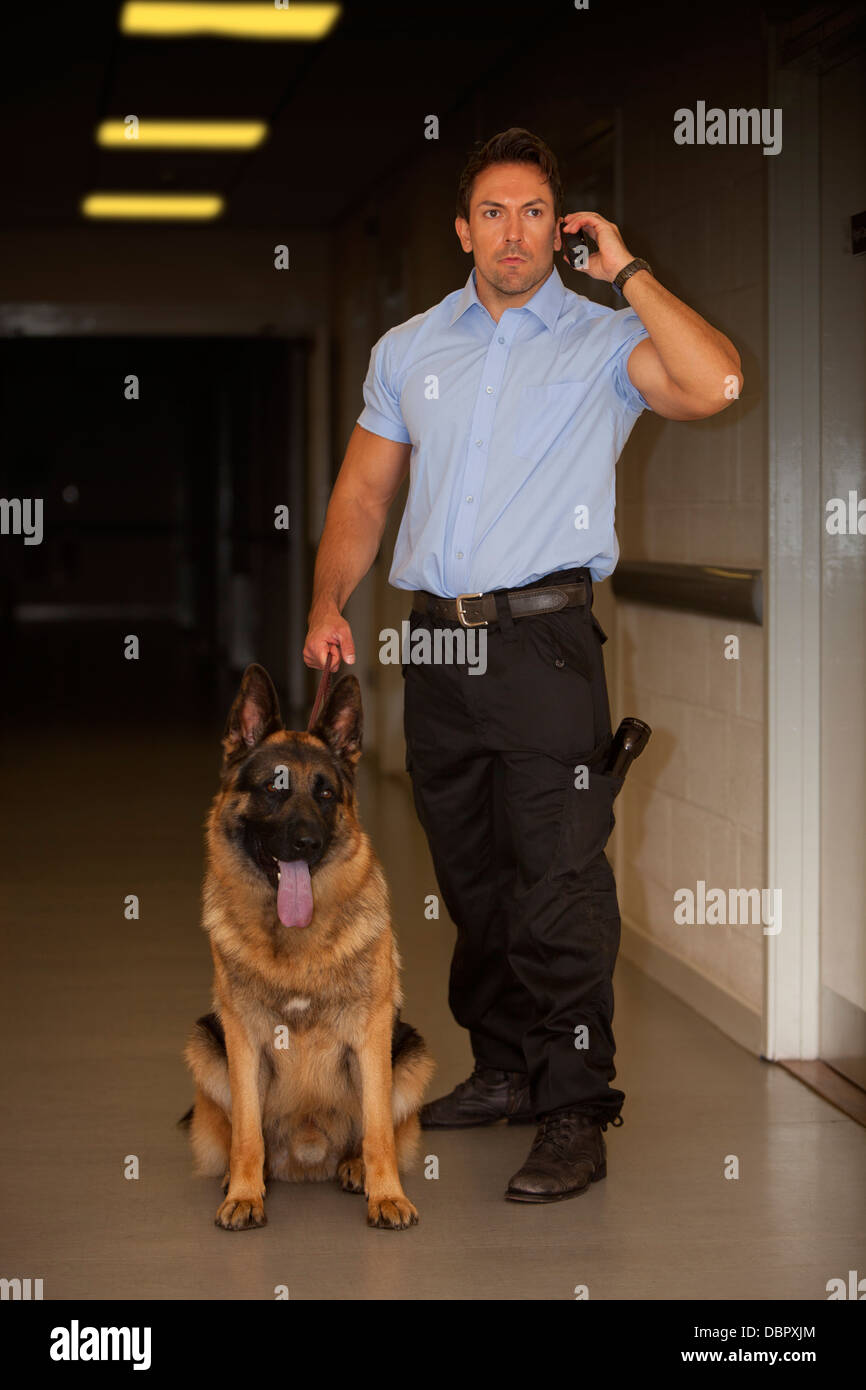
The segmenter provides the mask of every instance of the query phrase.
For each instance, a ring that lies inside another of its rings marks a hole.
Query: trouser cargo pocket
[[[616,824],[612,803],[624,784],[624,778],[602,771],[600,764],[611,744],[608,737],[600,747],[584,757],[575,758],[569,769],[569,778],[565,793],[557,845],[547,878],[555,878],[567,873],[579,874],[591,864],[603,850]]]

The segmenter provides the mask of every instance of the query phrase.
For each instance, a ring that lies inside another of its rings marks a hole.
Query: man
[[[471,157],[460,181],[456,233],[475,264],[464,289],[385,333],[373,348],[360,416],[333,491],[317,559],[304,660],[321,668],[331,648],[353,662],[352,636],[341,609],[377,554],[390,504],[411,464],[410,488],[389,578],[394,586],[413,591],[412,629],[477,625],[486,638],[486,670],[476,675],[466,663],[404,666],[407,764],[442,896],[458,931],[448,998],[456,1020],[469,1030],[476,1065],[471,1077],[421,1111],[426,1128],[534,1121],[539,1125],[527,1162],[507,1186],[511,1200],[545,1202],[575,1196],[607,1173],[604,1129],[620,1123],[624,1092],[615,1089],[612,977],[621,934],[616,887],[604,848],[613,825],[612,801],[620,784],[602,769],[612,738],[601,645],[606,638],[592,613],[592,583],[612,573],[619,555],[614,529],[615,463],[642,409],[677,420],[707,417],[724,409],[741,389],[740,359],[730,340],[660,285],[645,261],[636,260],[613,223],[590,211],[568,214],[564,231],[586,230],[598,244],[583,273],[615,284],[629,306],[614,312],[565,289],[552,260],[561,243],[562,192],[556,161],[546,144],[527,131],[512,127]]]

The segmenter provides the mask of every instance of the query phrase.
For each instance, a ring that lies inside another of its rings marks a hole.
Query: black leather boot
[[[476,1064],[472,1076],[458,1084],[451,1093],[426,1104],[420,1110],[421,1129],[461,1128],[486,1125],[505,1119],[511,1124],[534,1123],[534,1116],[529,1097],[528,1076],[515,1072],[501,1071]]]
[[[606,1177],[606,1146],[602,1131],[607,1125],[575,1111],[562,1111],[542,1118],[526,1163],[510,1180],[505,1196],[509,1200],[539,1203],[566,1199],[586,1191],[590,1184]]]

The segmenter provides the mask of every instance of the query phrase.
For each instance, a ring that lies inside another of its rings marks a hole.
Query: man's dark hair
[[[538,165],[551,190],[556,221],[563,215],[563,191],[556,157],[545,142],[524,128],[513,127],[494,136],[471,155],[460,177],[457,196],[456,214],[468,222],[472,190],[475,178],[485,169],[494,164],[509,163],[533,163]]]

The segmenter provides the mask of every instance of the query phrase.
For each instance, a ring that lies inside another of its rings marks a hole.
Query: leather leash
[[[312,732],[324,704],[327,698],[332,671],[336,671],[340,663],[340,655],[337,655],[332,667],[332,653],[329,647],[325,666],[324,666],[309,722],[307,728],[307,732]]]

